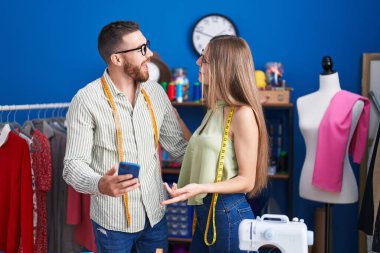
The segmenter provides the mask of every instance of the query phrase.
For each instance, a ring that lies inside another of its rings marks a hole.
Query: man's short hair
[[[110,60],[110,55],[114,53],[122,42],[122,38],[126,35],[139,30],[139,26],[136,22],[132,21],[115,21],[103,27],[99,34],[98,39],[98,50],[100,54],[104,61],[108,64]]]

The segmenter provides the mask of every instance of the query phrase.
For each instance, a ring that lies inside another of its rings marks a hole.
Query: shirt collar
[[[217,107],[222,107],[226,105],[226,102],[223,100],[217,100],[216,103],[217,103]]]
[[[121,94],[124,94],[119,90],[118,90],[108,73],[107,68],[106,68],[104,72],[103,77],[105,78],[106,82],[109,86],[110,89],[113,96]],[[136,91],[136,95],[140,92],[141,88],[145,86],[143,85],[146,83],[140,83],[137,88]]]
[[[120,94],[121,94],[123,93],[119,90],[117,88],[114,84],[111,78],[108,73],[107,68],[106,68],[104,72],[103,77],[104,77],[107,84],[108,84],[109,88],[110,89],[113,96]]]

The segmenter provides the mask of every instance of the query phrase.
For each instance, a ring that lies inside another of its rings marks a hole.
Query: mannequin
[[[318,91],[299,98],[297,101],[297,109],[299,117],[299,126],[305,142],[306,148],[306,156],[301,173],[299,191],[301,197],[310,200],[335,204],[342,204],[353,203],[358,200],[358,189],[356,181],[348,156],[348,148],[355,129],[357,125],[364,106],[364,102],[360,100],[356,101],[352,109],[352,118],[348,142],[345,153],[342,184],[341,192],[331,192],[322,190],[313,186],[312,182],[317,146],[319,126],[326,111],[332,99],[341,89],[339,81],[338,73],[332,70],[333,63],[329,56],[323,58],[322,65],[324,70],[320,75],[320,87]]]

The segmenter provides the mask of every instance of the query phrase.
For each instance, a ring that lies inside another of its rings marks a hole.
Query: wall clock
[[[210,14],[203,17],[198,20],[193,28],[192,33],[192,43],[194,48],[198,54],[201,54],[203,49],[206,47],[209,42],[214,36],[221,35],[239,35],[235,24],[230,19],[223,15],[219,14]]]

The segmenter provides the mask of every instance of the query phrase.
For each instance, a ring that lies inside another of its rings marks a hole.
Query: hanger
[[[5,125],[2,120],[3,111],[1,109],[0,114],[0,130],[4,125],[5,127]]]
[[[3,123],[2,119],[3,111],[1,111],[0,118],[0,147],[7,141],[9,133],[12,131],[10,125],[6,123]],[[8,115],[9,117],[9,112]],[[8,117],[7,118],[8,120]]]
[[[20,124],[16,121],[16,115],[17,111],[16,106],[14,106],[15,112],[13,118],[13,122],[9,122],[9,116],[11,112],[10,110],[7,116],[7,118],[8,126],[9,124],[11,131],[18,135],[20,137],[24,139],[28,143],[30,152],[36,152],[40,151],[40,148],[41,146],[37,139],[36,139],[32,136],[24,131]],[[35,144],[36,147],[35,148],[33,144]]]
[[[47,119],[47,112],[49,109],[50,108],[45,108],[44,113],[44,119]]]
[[[35,128],[34,124],[32,120],[30,120],[30,113],[31,109],[29,106],[29,109],[27,117],[27,121],[25,121],[22,128],[27,132],[32,133],[35,129]]]
[[[66,127],[64,126],[62,118],[59,117],[59,108],[54,108],[52,112],[52,118],[48,121],[49,125],[58,130],[65,133],[66,131]],[[57,116],[55,113],[57,110]]]
[[[10,125],[12,129],[13,130],[17,130],[17,129],[21,132],[22,132],[22,128],[20,124],[16,121],[16,115],[17,111],[16,109],[16,105],[14,106],[15,108],[13,118],[13,122],[9,122],[8,120],[8,122]]]
[[[58,108],[53,108],[52,111],[52,116],[50,118],[50,122],[53,122],[54,123],[59,121],[58,115],[58,111],[56,116],[55,112],[60,109]]]
[[[61,108],[59,108],[58,111],[58,119],[59,121],[62,125],[64,128],[64,123],[66,118],[64,114],[65,108],[63,107]]]
[[[65,109],[68,109],[68,108],[64,108],[63,106],[61,113],[61,121],[62,125],[66,130],[67,128],[67,120],[66,116],[67,114],[67,110]],[[66,114],[65,112],[65,110],[66,110]]]

